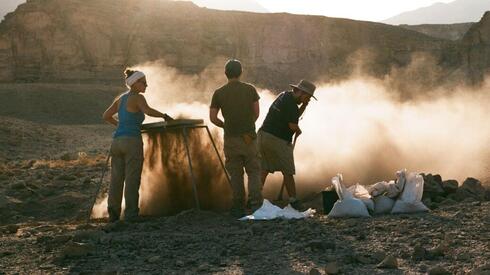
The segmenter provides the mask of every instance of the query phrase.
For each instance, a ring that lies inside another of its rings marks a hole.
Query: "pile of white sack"
[[[346,189],[341,173],[332,178],[332,183],[338,195],[339,199],[334,205],[327,217],[370,217],[370,213],[375,214],[389,214],[426,212],[430,210],[422,203],[424,180],[421,174],[415,173],[407,173],[406,169],[396,172],[397,180],[388,182],[383,181],[369,186],[364,186],[356,184]]]

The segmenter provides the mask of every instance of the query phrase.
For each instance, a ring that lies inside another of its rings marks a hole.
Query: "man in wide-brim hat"
[[[263,124],[258,133],[258,140],[262,161],[262,184],[264,185],[268,174],[278,171],[283,174],[283,183],[288,193],[291,206],[299,210],[302,206],[296,196],[296,190],[294,177],[295,173],[295,167],[293,151],[293,135],[299,136],[302,132],[298,124],[299,119],[303,113],[311,98],[315,98],[314,93],[316,88],[314,84],[306,80],[302,80],[297,84],[290,84],[292,91],[286,91],[281,93],[275,100],[270,107]]]

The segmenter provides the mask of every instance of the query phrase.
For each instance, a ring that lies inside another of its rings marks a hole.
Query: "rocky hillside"
[[[455,41],[461,39],[466,33],[474,23],[460,23],[458,24],[433,24],[411,25],[400,25],[400,27],[412,30],[437,38]]]
[[[467,72],[468,78],[470,78],[477,82],[481,81],[490,71],[490,11],[485,13],[481,21],[472,26],[468,32],[465,35],[462,42],[462,50],[461,50],[464,62],[463,70]]]
[[[123,67],[149,61],[163,59],[167,64],[185,73],[196,73],[216,62],[217,58],[235,57],[241,59],[247,67],[247,79],[265,87],[276,87],[303,78],[318,79],[325,75],[329,80],[347,77],[355,64],[364,62],[359,51],[370,57],[363,65],[363,69],[375,75],[383,75],[393,66],[402,66],[410,62],[410,55],[415,52],[432,53],[443,67],[457,67],[459,62],[456,44],[450,41],[433,38],[414,31],[383,24],[314,16],[305,16],[286,14],[258,14],[243,12],[217,11],[198,7],[191,3],[156,0],[135,1],[131,0],[33,0],[21,5],[0,24],[0,82],[108,82],[120,80]]]

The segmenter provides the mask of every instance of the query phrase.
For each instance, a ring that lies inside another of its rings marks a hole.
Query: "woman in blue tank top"
[[[142,94],[146,92],[147,84],[145,75],[139,71],[125,70],[125,82],[129,90],[116,98],[103,115],[104,120],[117,127],[114,133],[110,151],[111,159],[111,181],[109,189],[108,204],[109,221],[112,222],[119,220],[121,212],[121,206],[123,191],[126,204],[124,215],[126,220],[130,220],[136,218],[139,213],[139,191],[142,167],[143,163],[143,145],[141,135],[141,126],[145,118],[145,114],[153,117],[161,117],[167,120],[172,120],[171,117],[148,106],[147,102]],[[113,117],[117,112],[117,119]]]

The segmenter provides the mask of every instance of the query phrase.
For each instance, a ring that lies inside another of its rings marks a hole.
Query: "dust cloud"
[[[195,207],[196,203],[194,199],[191,173],[186,151],[184,133],[179,129],[169,129],[164,132],[150,132],[143,134],[145,155],[140,192],[140,207],[142,215],[168,215],[175,214],[183,210]],[[186,134],[188,138],[189,154],[192,161],[192,169],[197,191],[199,204],[202,209],[221,211],[227,210],[231,205],[231,189],[227,180],[226,175],[206,130],[202,128],[188,130]]]
[[[298,139],[295,149],[296,179],[299,197],[318,191],[330,185],[330,179],[337,173],[343,173],[346,182],[352,183],[371,184],[383,180],[395,179],[395,171],[404,168],[413,171],[442,174],[443,179],[456,179],[460,182],[470,176],[486,181],[490,173],[489,161],[490,157],[490,111],[490,78],[478,88],[468,88],[454,83],[449,87],[416,81],[413,71],[424,68],[422,58],[415,58],[407,68],[395,70],[383,79],[367,76],[357,71],[348,79],[341,82],[326,84],[317,82],[316,101],[312,99],[299,123],[303,133]],[[200,118],[209,126],[221,151],[222,131],[211,124],[208,119],[208,107],[213,91],[226,82],[223,70],[224,58],[218,60],[200,74],[191,76],[183,74],[160,63],[148,63],[135,67],[147,75],[148,88],[145,96],[150,106],[177,117]],[[270,105],[279,91],[272,92],[259,87],[261,114],[257,122],[257,129],[261,126]],[[277,173],[269,177],[264,189],[264,196],[274,198],[280,185],[281,176]],[[431,65],[430,69],[429,79],[441,71]],[[300,79],[292,79],[290,83],[296,83]],[[410,94],[410,86],[415,87]],[[143,191],[142,202],[146,198]],[[424,73],[421,78],[428,79]],[[243,80],[247,81],[246,74]],[[211,152],[206,157],[211,157]]]

